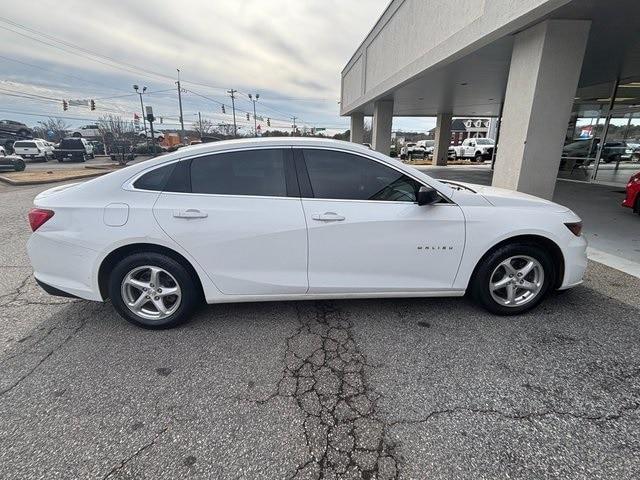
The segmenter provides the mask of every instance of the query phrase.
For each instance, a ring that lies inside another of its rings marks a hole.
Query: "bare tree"
[[[58,142],[64,138],[67,134],[67,132],[72,126],[60,118],[54,117],[50,117],[46,120],[39,122],[33,130],[36,137],[42,138],[51,141]]]
[[[105,146],[105,153],[114,153],[119,164],[125,165],[130,158],[131,142],[127,140],[132,137],[134,133],[134,129],[133,122],[125,120],[120,116],[109,114],[99,118],[97,124]]]
[[[192,126],[193,128],[200,137],[207,136],[215,131],[216,124],[206,119],[201,122],[194,122]]]
[[[120,116],[109,114],[110,115],[101,116],[98,120],[98,127],[102,136],[111,138],[115,140],[119,140],[130,136],[130,134],[134,132],[133,122],[125,120]]]
[[[234,128],[233,124],[225,123],[221,123],[216,125],[215,129],[212,131],[218,133],[221,137],[226,138],[232,138],[234,134]]]

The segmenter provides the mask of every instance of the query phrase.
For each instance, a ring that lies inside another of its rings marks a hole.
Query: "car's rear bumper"
[[[38,283],[56,291],[69,295],[89,300],[102,301],[95,277],[94,268],[97,252],[87,248],[55,240],[49,237],[50,233],[43,233],[33,232],[27,244],[27,251],[34,271],[34,275]]]

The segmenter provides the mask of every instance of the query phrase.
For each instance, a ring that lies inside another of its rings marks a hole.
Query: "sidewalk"
[[[553,200],[574,210],[582,218],[584,225],[584,234],[589,244],[589,258],[640,278],[640,216],[621,206],[624,195],[624,188],[558,180]],[[487,185],[491,184],[492,173],[488,164],[479,166],[433,167],[416,167],[429,175],[438,178]]]

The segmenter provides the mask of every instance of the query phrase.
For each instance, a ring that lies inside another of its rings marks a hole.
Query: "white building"
[[[352,141],[362,142],[363,116],[373,116],[373,147],[388,154],[393,116],[437,116],[435,163],[446,164],[452,117],[502,117],[493,184],[546,197],[552,196],[570,120],[578,124],[594,118],[606,143],[612,122],[635,124],[640,121],[640,39],[639,34],[640,0],[393,0],[342,70],[341,114],[351,116]],[[576,174],[588,181],[599,181],[606,172],[599,172],[601,149]]]

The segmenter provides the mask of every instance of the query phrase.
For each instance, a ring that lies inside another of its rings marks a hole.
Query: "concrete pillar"
[[[451,135],[452,113],[440,113],[437,115],[433,158],[433,165],[446,166],[448,158],[448,150],[451,143]]]
[[[515,37],[507,86],[493,181],[494,186],[521,191],[548,199],[552,198],[569,118],[580,74],[591,22],[586,20],[547,20],[519,33]]]
[[[391,138],[393,114],[393,108],[394,104],[393,100],[381,100],[374,103],[374,110],[372,130],[372,145],[373,149],[386,155],[390,155]]]
[[[355,143],[362,144],[364,140],[364,114],[357,112],[350,115],[350,141]]]

